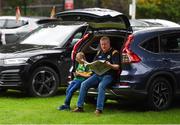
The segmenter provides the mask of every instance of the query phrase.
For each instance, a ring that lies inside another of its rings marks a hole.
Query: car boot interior
[[[100,43],[99,45],[100,38],[104,35],[99,35],[94,37],[89,41],[88,42],[88,43],[83,46],[81,50],[86,56],[86,58],[88,62],[92,62],[95,56],[100,49]],[[124,37],[120,36],[109,35],[108,37],[109,37],[111,42],[111,46],[115,49],[119,51],[117,52],[121,52],[122,44],[123,46]],[[117,75],[117,76],[121,76],[119,75],[120,73],[119,71]],[[116,81],[118,78],[115,80]]]

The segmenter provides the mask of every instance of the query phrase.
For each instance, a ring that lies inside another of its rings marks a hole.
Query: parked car
[[[119,33],[116,35],[112,33],[108,33],[106,34],[98,32],[92,37],[86,38],[90,41],[80,41],[76,43],[74,49],[72,53],[81,51],[85,53],[87,60],[91,62],[96,52],[94,51],[98,46],[98,41],[101,36],[106,35],[110,37],[112,46],[116,49],[121,53],[121,67],[120,71],[117,75],[118,77],[114,83],[106,91],[106,95],[107,99],[125,100],[140,100],[146,102],[150,109],[157,110],[161,110],[166,109],[170,106],[172,102],[174,97],[178,95],[180,88],[180,62],[180,27],[167,28],[163,27],[162,28],[149,28],[142,30],[137,31],[129,34],[127,38],[124,35],[126,34]],[[89,99],[90,101],[95,100],[97,95],[97,91],[94,87],[88,90],[87,98],[87,102]]]
[[[180,25],[174,22],[166,20],[158,19],[131,19],[130,22],[131,26],[133,30],[133,31],[140,30],[145,28],[154,27],[180,27]]]
[[[97,11],[103,13],[103,9],[94,10],[88,15],[93,17],[96,16],[100,21],[101,17],[103,20],[108,14],[108,20],[104,20],[100,22],[93,22],[93,20],[90,22],[66,21],[52,22],[48,24],[44,24],[24,37],[14,44],[1,46],[0,49],[0,86],[1,90],[9,89],[10,88],[23,90],[33,96],[45,97],[54,95],[56,92],[58,87],[67,85],[67,78],[69,74],[69,69],[71,65],[71,54],[73,47],[77,49],[78,45],[74,46],[76,42],[80,43],[85,42],[91,40],[97,32],[101,34],[112,34],[112,35],[116,41],[123,41],[126,35],[129,31],[130,27],[128,19],[121,13],[117,13],[116,11],[108,10],[106,15],[97,15]],[[95,54],[97,50],[92,45],[89,49],[90,56],[92,56],[92,52]],[[76,53],[76,49],[74,49],[72,56],[73,59]]]
[[[162,19],[138,19],[138,20],[146,23],[151,27],[180,27],[180,25],[174,22]]]
[[[53,21],[56,19],[50,19],[46,17],[19,17],[21,18],[17,21],[16,22],[16,17],[14,16],[0,16],[0,37],[1,35],[0,40],[1,41],[0,44],[3,45],[13,43],[18,39],[23,36],[29,32],[30,32],[35,29],[40,25],[51,21]]]
[[[142,21],[137,19],[130,19],[129,22],[130,20],[130,24],[133,30],[134,31],[139,30],[150,27],[148,23]]]

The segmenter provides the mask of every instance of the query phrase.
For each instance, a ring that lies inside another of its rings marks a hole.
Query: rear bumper
[[[106,98],[111,99],[116,99],[114,100],[118,99],[133,100],[144,100],[147,96],[147,92],[143,90],[137,90],[136,91],[135,86],[122,86],[118,85],[120,86],[113,86],[109,88],[106,89]],[[98,92],[97,89],[93,88],[90,88],[88,92],[88,96],[97,96]]]

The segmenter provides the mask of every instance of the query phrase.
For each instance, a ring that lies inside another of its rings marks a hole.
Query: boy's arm
[[[87,78],[91,76],[92,72],[80,72],[76,71],[76,75],[81,76]]]

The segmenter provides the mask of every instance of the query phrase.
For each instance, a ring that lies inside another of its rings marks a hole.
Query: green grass
[[[21,93],[13,91],[10,91],[4,94],[1,94],[0,99],[0,124],[6,123],[7,124],[12,124],[10,123],[19,124],[62,124],[60,123],[67,124],[88,124],[86,123],[93,124],[123,124],[127,123],[129,124],[136,123],[140,124],[142,123],[155,124],[153,123],[160,124],[176,124],[180,123],[180,104],[176,104],[176,105],[171,107],[169,110],[158,112],[144,110],[144,108],[140,106],[132,105],[119,104],[114,101],[108,101],[105,106],[105,110],[101,116],[94,116],[95,105],[85,104],[85,113],[74,113],[70,111],[61,111],[55,110],[59,105],[63,103],[65,97],[63,93],[59,93],[57,96],[49,98],[36,98],[26,97]],[[77,95],[74,95],[72,102],[72,108],[76,107]]]

